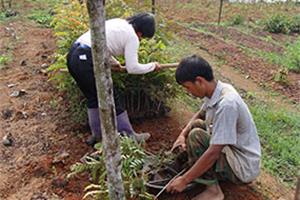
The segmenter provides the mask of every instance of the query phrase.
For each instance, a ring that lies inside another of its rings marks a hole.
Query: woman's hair
[[[180,64],[176,70],[176,75],[175,73],[176,81],[180,84],[182,84],[187,81],[194,82],[198,76],[202,77],[206,80],[211,82],[214,78],[213,72],[211,67],[208,62],[201,57],[196,55],[192,55],[181,60]]]
[[[128,23],[132,25],[136,32],[140,32],[142,33],[142,37],[151,38],[154,36],[155,30],[155,19],[153,14],[149,13],[141,13],[137,14],[128,18],[127,19]]]

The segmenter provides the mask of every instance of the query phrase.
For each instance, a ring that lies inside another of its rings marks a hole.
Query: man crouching
[[[209,63],[199,56],[193,55],[182,60],[179,65],[176,71],[176,81],[180,84],[191,94],[204,99],[204,103],[201,108],[192,118],[179,135],[173,146],[172,150],[178,147],[182,150],[187,150],[189,166],[191,166],[186,173],[173,180],[166,190],[172,193],[183,191],[190,182],[194,181],[207,185],[206,190],[194,198],[194,200],[220,200],[224,199],[224,195],[218,183],[220,181],[230,181],[237,184],[248,183],[252,181],[259,175],[260,167],[261,148],[255,124],[247,106],[233,86],[214,79],[213,71]]]

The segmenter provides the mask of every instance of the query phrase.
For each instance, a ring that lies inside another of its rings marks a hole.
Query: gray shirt
[[[221,83],[223,82],[219,81],[211,98],[205,98],[201,109],[206,112],[205,118],[207,129],[211,136],[210,144],[226,145],[223,150],[226,155],[227,160],[235,175],[244,183],[250,182],[258,176],[260,171],[260,165],[261,149],[256,127],[250,112],[247,106],[236,90],[229,84]]]

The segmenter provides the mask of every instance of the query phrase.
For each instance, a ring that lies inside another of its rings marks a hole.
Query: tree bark
[[[121,175],[121,158],[119,137],[117,132],[115,107],[113,95],[113,87],[111,75],[111,68],[106,61],[108,51],[107,53],[105,30],[105,19],[104,0],[88,0],[87,5],[90,22],[92,45],[92,51],[96,84],[98,99],[99,112],[101,117],[102,140],[107,173],[109,194],[111,200],[125,200],[125,196],[123,183]]]
[[[295,200],[299,200],[300,198],[300,178],[299,176],[296,190],[295,196]]]
[[[156,6],[155,2],[156,4],[155,0],[152,0],[152,13],[155,14],[156,8],[155,9]]]
[[[218,26],[220,24],[221,20],[222,12],[223,4],[223,0],[220,0],[219,14],[218,17]]]

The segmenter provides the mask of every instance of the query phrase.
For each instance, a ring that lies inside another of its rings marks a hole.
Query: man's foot
[[[203,192],[198,195],[191,200],[222,200],[224,199],[224,195],[219,185],[220,184],[213,184],[215,185],[207,186],[207,189]]]

